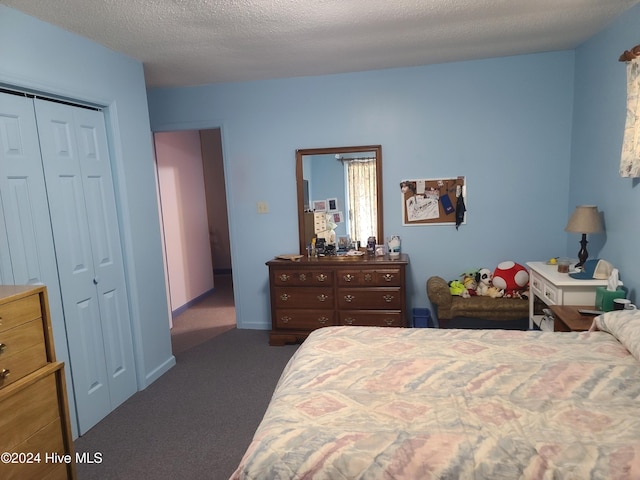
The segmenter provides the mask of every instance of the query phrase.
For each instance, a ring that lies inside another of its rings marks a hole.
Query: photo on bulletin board
[[[466,222],[466,186],[465,177],[460,177],[406,180],[400,183],[403,221],[403,226],[424,225],[453,225],[457,227]]]

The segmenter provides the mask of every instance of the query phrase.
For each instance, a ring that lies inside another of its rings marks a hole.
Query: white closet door
[[[0,92],[0,281],[4,284],[43,284],[47,286],[57,360],[65,361],[65,374],[69,396],[69,405],[74,433],[77,429],[73,391],[72,372],[67,349],[67,341],[54,246],[33,104],[33,99]]]
[[[119,232],[104,120],[102,112],[35,99],[37,121],[64,307],[70,356],[74,371],[75,396],[80,434],[84,433],[137,390],[127,292],[124,274]]]

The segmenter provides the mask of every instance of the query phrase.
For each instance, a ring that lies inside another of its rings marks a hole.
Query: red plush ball
[[[494,272],[492,281],[494,286],[505,291],[505,293],[510,293],[516,291],[525,289],[529,281],[529,274],[525,267],[512,261],[506,261],[500,263],[497,267]]]

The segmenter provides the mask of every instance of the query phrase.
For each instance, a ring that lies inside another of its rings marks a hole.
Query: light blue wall
[[[605,235],[590,235],[588,249],[591,257],[598,256],[606,259],[619,268],[622,279],[629,290],[632,301],[639,302],[638,291],[640,284],[640,255],[637,245],[640,234],[640,183],[638,179],[621,178],[618,173],[626,110],[626,65],[617,59],[622,52],[640,43],[640,6],[636,6],[576,50],[575,119],[573,128],[570,193],[568,212],[580,204],[596,204],[602,212],[606,231]],[[569,235],[567,248],[571,252],[578,250],[579,235]]]
[[[92,42],[4,6],[0,7],[0,85],[34,90],[49,96],[56,96],[104,106],[114,169],[114,180],[120,217],[133,327],[139,389],[145,387],[175,363],[171,348],[158,215],[154,162],[142,63],[107,49]]]
[[[403,252],[410,254],[408,286],[409,307],[428,306],[424,283],[431,274],[453,279],[466,270],[476,267],[494,268],[501,260],[512,259],[521,263],[565,254],[569,176],[573,98],[574,51],[550,53],[410,68],[308,78],[296,78],[182,88],[152,89],[148,94],[152,130],[222,127],[238,327],[270,329],[268,278],[265,262],[281,253],[298,252],[296,202],[295,149],[352,145],[382,144],[383,161],[384,235],[400,234]],[[453,226],[402,226],[399,183],[404,179],[449,177],[466,176],[468,187],[468,221],[457,232]],[[257,214],[256,202],[269,202],[270,214]]]

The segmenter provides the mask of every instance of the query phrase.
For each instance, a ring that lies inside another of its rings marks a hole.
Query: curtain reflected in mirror
[[[358,241],[361,246],[365,246],[368,238],[375,235],[378,243],[382,243],[382,209],[381,174],[381,146],[356,146],[298,150],[296,154],[296,174],[297,178],[300,254],[306,254],[309,244],[322,238],[331,245],[330,252],[344,248],[346,243],[353,244]]]
[[[346,172],[346,185],[348,204],[348,214],[347,219],[349,236],[353,239],[359,240],[364,244],[369,236],[377,236],[377,204],[376,159],[371,157],[362,157],[344,160]],[[382,243],[382,239],[378,239],[378,243]]]

